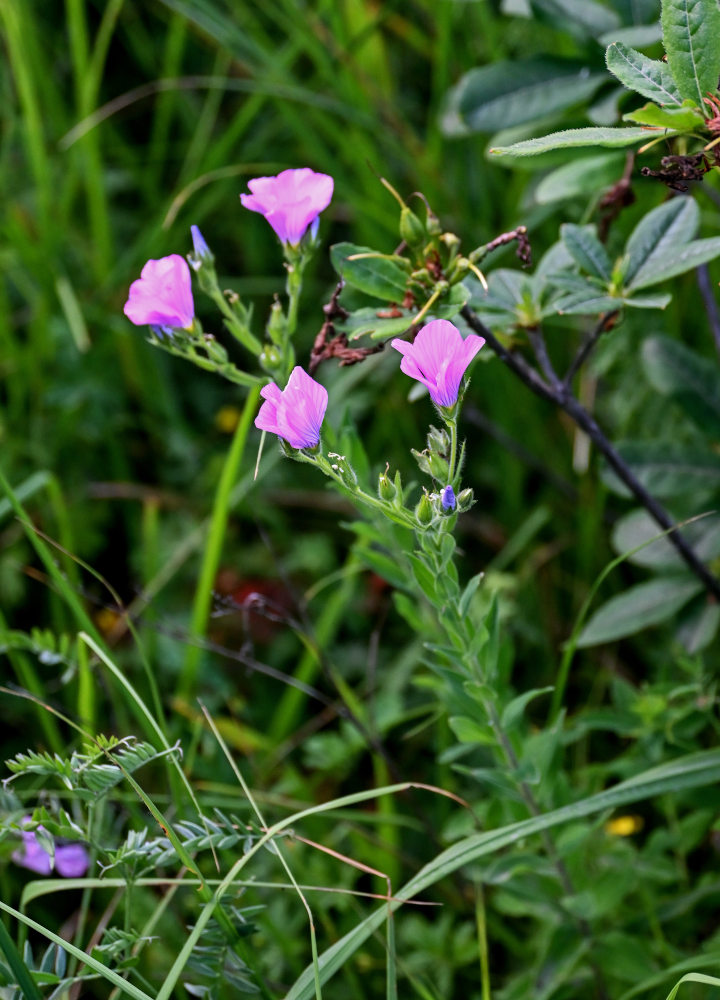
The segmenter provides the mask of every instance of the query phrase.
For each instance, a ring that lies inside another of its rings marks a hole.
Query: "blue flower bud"
[[[448,511],[454,510],[456,506],[456,498],[453,489],[451,485],[447,485],[441,492],[441,503],[443,510]]]

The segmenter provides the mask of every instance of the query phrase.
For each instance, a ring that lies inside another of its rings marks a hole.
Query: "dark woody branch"
[[[506,366],[537,395],[559,406],[592,441],[616,474],[663,530],[669,530],[668,538],[690,569],[716,599],[720,601],[720,582],[703,564],[667,512],[639,481],[605,435],[595,420],[576,398],[570,389],[570,379],[577,370],[602,330],[597,328],[586,341],[588,351],[581,347],[578,357],[571,365],[568,375],[562,382],[556,375],[549,359],[541,333],[537,330],[532,331],[531,342],[546,377],[542,377],[520,354],[508,350],[482,322],[469,306],[465,306],[460,313],[472,330],[485,338],[487,344]]]

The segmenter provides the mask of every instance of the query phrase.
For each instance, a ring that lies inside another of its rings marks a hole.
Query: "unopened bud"
[[[446,430],[437,428],[433,425],[431,425],[428,432],[427,439],[428,449],[442,453],[447,453],[450,447],[450,439]]]
[[[284,344],[286,337],[286,320],[280,303],[276,298],[271,307],[270,314],[266,329],[269,338],[273,344],[280,346]]]
[[[441,492],[440,497],[441,505],[444,511],[451,511],[455,509],[456,505],[456,499],[452,485],[448,484]]]
[[[407,205],[404,205],[401,211],[399,229],[401,237],[408,246],[412,249],[420,248],[426,241],[427,237],[427,233],[425,228],[420,220]]]
[[[378,482],[378,495],[382,500],[390,502],[394,500],[397,495],[397,489],[394,483],[388,477],[388,468],[387,466],[384,473],[380,474]]]
[[[475,504],[474,493],[470,487],[461,491],[457,496],[457,508],[458,512],[464,512],[470,509]]]
[[[415,515],[418,522],[424,526],[429,525],[433,518],[433,506],[428,493],[423,494],[415,509]]]
[[[331,463],[332,469],[340,476],[344,484],[353,490],[357,486],[358,482],[357,476],[352,468],[344,456],[330,451],[327,458],[336,460]]]
[[[279,371],[282,364],[282,357],[280,351],[274,346],[266,344],[259,356],[259,360],[261,367],[271,375],[276,375]]]

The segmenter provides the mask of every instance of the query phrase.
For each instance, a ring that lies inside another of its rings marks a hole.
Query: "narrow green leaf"
[[[661,253],[654,254],[652,259],[638,271],[629,287],[633,289],[645,288],[677,276],[715,259],[720,255],[720,237],[713,237],[694,241],[674,252],[669,246]]]
[[[325,982],[338,971],[385,920],[389,909],[394,912],[405,899],[410,899],[459,869],[498,852],[507,846],[544,830],[585,817],[668,793],[676,794],[683,789],[712,786],[720,780],[720,750],[716,749],[685,756],[640,774],[604,791],[543,815],[494,830],[473,834],[444,851],[425,866],[396,894],[398,898],[376,910],[321,955],[319,961],[321,983]],[[315,988],[314,969],[309,965],[287,993],[286,1000],[312,1000]]]
[[[402,303],[407,283],[407,274],[398,264],[391,260],[377,255],[372,249],[345,242],[332,246],[330,252],[332,264],[340,276],[350,285],[370,295],[380,299]]]
[[[639,124],[656,127],[669,128],[679,132],[686,132],[691,133],[704,128],[705,120],[700,109],[694,103],[687,101],[683,107],[662,108],[651,102],[641,108],[623,115],[623,120],[629,121]]]
[[[649,492],[660,498],[680,496],[720,489],[720,456],[708,450],[660,440],[656,441],[630,441],[622,442],[616,446],[619,454],[631,468],[636,477]],[[603,480],[617,495],[630,496],[629,490],[607,466],[602,473]]]
[[[657,294],[643,295],[623,297],[623,301],[626,306],[636,308],[655,309],[665,309],[671,300],[672,297],[670,293],[659,293]]]
[[[592,96],[605,80],[604,74],[589,72],[587,66],[574,62],[545,58],[495,63],[491,65],[473,69],[464,75],[448,94],[441,118],[442,129],[446,135],[457,136],[480,132],[494,132],[533,121],[570,108]]]
[[[708,92],[714,94],[717,90],[720,73],[720,9],[716,0],[663,0],[661,20],[664,44],[669,67],[682,97],[691,99],[702,108]]]
[[[693,982],[711,986],[720,987],[720,979],[700,973],[688,973],[679,980],[668,995],[667,1000],[674,1000],[681,985],[686,982]]]
[[[548,686],[540,688],[529,690],[511,700],[505,707],[502,713],[501,720],[501,726],[506,731],[512,729],[520,720],[524,714],[526,708],[529,703],[538,697],[553,690],[553,686]]]
[[[612,269],[612,263],[605,248],[597,236],[596,227],[592,225],[582,226],[570,223],[561,225],[561,237],[573,259],[587,272],[605,282],[609,281]]]
[[[647,129],[636,127],[621,128],[603,127],[585,127],[559,131],[540,137],[515,143],[510,146],[491,148],[490,153],[497,155],[505,155],[511,157],[521,157],[534,156],[556,149],[601,146],[611,148],[620,148],[648,141],[652,136]]]
[[[635,287],[634,280],[642,269],[646,275],[653,272],[656,261],[674,255],[680,246],[689,242],[696,232],[699,221],[699,212],[696,202],[690,197],[678,197],[659,206],[644,216],[631,235],[625,248],[626,260],[624,280],[627,288]]]
[[[651,59],[621,42],[615,42],[606,49],[606,61],[608,69],[624,86],[661,105],[680,105],[682,98],[669,68],[664,62]]]
[[[23,961],[2,919],[0,919],[0,948],[6,959],[16,983],[20,989],[25,1000],[42,1000],[42,995],[27,966]]]
[[[655,580],[632,587],[603,604],[592,616],[577,640],[577,647],[588,647],[616,640],[633,634],[649,626],[663,623],[687,603],[690,599],[703,590],[703,583],[684,574]]]
[[[720,437],[720,381],[717,370],[717,363],[701,356],[681,342],[665,337],[658,336],[645,339],[642,348],[641,355],[647,377],[656,390],[676,401],[701,430],[714,437]]]

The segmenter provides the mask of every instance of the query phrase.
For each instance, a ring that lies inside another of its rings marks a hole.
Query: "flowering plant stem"
[[[701,561],[682,533],[675,528],[673,520],[665,509],[640,482],[606,436],[595,420],[572,393],[568,378],[561,380],[551,366],[540,328],[533,330],[533,345],[544,372],[545,378],[520,355],[507,349],[468,306],[464,306],[460,313],[470,327],[485,338],[486,342],[503,363],[527,386],[537,395],[559,406],[591,439],[616,474],[663,530],[671,529],[668,538],[689,568],[715,598],[720,600],[720,581]],[[578,369],[575,364],[572,374]]]
[[[230,511],[231,492],[238,476],[252,419],[256,409],[259,396],[259,386],[255,385],[249,392],[224,465],[215,497],[210,525],[193,606],[191,625],[191,634],[198,639],[204,637],[211,607],[213,586],[218,569]],[[187,699],[192,697],[196,689],[202,650],[199,645],[189,644],[177,688],[178,696]]]

